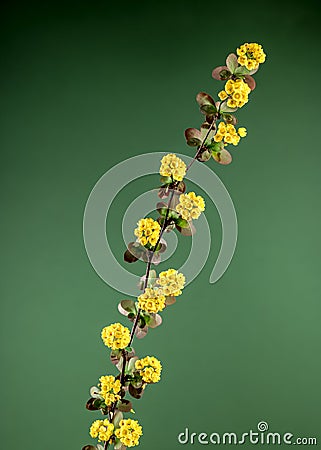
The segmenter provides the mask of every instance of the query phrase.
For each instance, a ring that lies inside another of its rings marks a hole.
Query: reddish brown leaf
[[[223,81],[228,79],[231,75],[231,72],[229,71],[227,66],[218,66],[220,67],[216,67],[212,72],[212,77],[217,80]]]

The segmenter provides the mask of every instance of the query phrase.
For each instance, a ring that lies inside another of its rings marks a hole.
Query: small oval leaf
[[[124,254],[124,261],[130,263],[136,262],[139,259],[137,258],[127,249]]]
[[[155,328],[161,325],[162,323],[162,317],[158,314],[151,314],[150,319],[148,323],[148,327],[153,328]],[[166,299],[165,302],[166,304]]]
[[[122,412],[130,412],[133,406],[131,401],[125,399],[121,399],[117,404],[117,409]]]
[[[131,385],[133,384],[130,384],[129,387],[129,394],[133,397],[137,399],[140,399],[143,394],[144,390],[143,388],[136,388]]]
[[[196,97],[196,101],[198,102],[199,106],[206,105],[215,105],[215,102],[213,98],[208,94],[204,92],[199,92]]]
[[[135,331],[135,334],[138,339],[141,339],[145,337],[148,331],[148,327],[146,326],[143,328],[141,328],[137,327]]]
[[[226,64],[229,71],[234,74],[235,71],[238,66],[238,60],[237,56],[233,53],[232,53],[228,55],[226,59]]]
[[[100,389],[96,386],[94,386],[90,388],[90,396],[93,398],[98,398],[102,399],[101,395],[100,394]]]
[[[187,145],[192,146],[197,146],[201,144],[201,133],[198,129],[194,128],[189,128],[185,130],[185,136],[187,143]]]
[[[255,89],[256,85],[255,79],[251,76],[249,75],[245,75],[244,80],[248,85],[252,91]]]
[[[176,226],[177,230],[184,236],[191,236],[195,234],[196,233],[196,229],[191,221],[190,223],[189,221],[188,227],[185,227],[183,228],[177,225]]]
[[[172,296],[168,296],[167,298],[166,296],[165,303],[168,307],[169,306],[175,303],[176,301],[176,297]]]
[[[220,112],[224,113],[227,112],[233,112],[237,111],[237,108],[232,108],[228,106],[227,107],[227,102],[225,101],[221,104],[220,108]]]
[[[215,153],[217,152],[213,152],[212,155],[213,157],[219,164],[226,165],[230,164],[232,160],[232,157],[230,153],[225,149],[222,150],[222,151]]]
[[[129,313],[132,313],[136,315],[137,311],[136,309],[135,302],[134,301],[130,299],[125,299],[127,300],[122,300],[118,305],[118,311],[123,315],[127,317]]]
[[[117,411],[114,415],[112,422],[114,425],[116,429],[119,425],[119,422],[123,419],[123,415],[121,411]]]
[[[220,67],[216,67],[212,72],[212,77],[217,80],[221,81],[225,81],[226,80],[231,76],[231,72],[229,71],[227,66],[218,66]]]

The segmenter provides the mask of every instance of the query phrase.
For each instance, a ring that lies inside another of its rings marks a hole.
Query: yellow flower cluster
[[[121,442],[124,446],[129,447],[137,446],[139,443],[139,439],[142,434],[142,428],[136,420],[130,419],[123,419],[119,422],[119,426],[115,433],[116,436]]]
[[[143,294],[138,297],[138,308],[144,311],[151,313],[156,313],[163,310],[165,306],[165,297],[161,289],[146,288]]]
[[[186,173],[186,164],[178,157],[174,154],[167,154],[161,159],[160,175],[173,178],[173,180],[180,181],[182,181]]]
[[[183,219],[188,220],[196,219],[200,216],[201,212],[205,210],[205,203],[204,199],[200,196],[196,196],[195,192],[191,192],[187,194],[181,194],[179,203],[176,207],[176,211],[180,214]]]
[[[225,145],[226,144],[233,144],[234,146],[238,145],[239,141],[240,141],[240,137],[245,137],[247,133],[247,131],[245,127],[241,127],[236,130],[233,124],[225,124],[224,122],[220,122],[218,126],[218,128],[217,132],[214,137],[214,141],[216,142],[220,142],[223,140]]]
[[[159,278],[157,282],[160,285],[165,296],[178,296],[182,294],[182,290],[184,287],[185,281],[185,277],[182,273],[178,273],[178,271],[174,269],[169,269],[166,271],[164,271],[159,274]]]
[[[160,379],[162,367],[160,362],[157,358],[148,356],[144,358],[136,361],[135,364],[135,368],[140,371],[140,374],[143,380],[147,383],[155,383],[159,381]]]
[[[90,430],[90,434],[92,438],[97,438],[97,436],[100,441],[108,441],[112,435],[114,430],[114,425],[107,420],[109,419],[104,419],[106,420],[97,420],[92,423]]]
[[[160,233],[161,228],[159,223],[151,218],[144,218],[139,220],[137,224],[139,227],[135,229],[134,233],[138,238],[139,243],[144,246],[148,244],[155,246],[158,240]]]
[[[245,66],[248,70],[252,70],[257,69],[260,63],[265,63],[266,55],[263,50],[262,46],[256,43],[246,43],[237,48],[238,61],[240,65]]]
[[[222,90],[218,95],[222,101],[228,98],[227,102],[227,106],[232,108],[241,107],[248,102],[248,95],[251,91],[250,86],[241,79],[237,79],[236,81],[229,79],[225,85],[225,90]]]
[[[105,400],[105,404],[108,406],[119,400],[121,397],[117,394],[119,393],[121,388],[121,384],[119,379],[116,380],[114,376],[110,375],[111,376],[104,376],[100,377],[99,382],[100,380],[100,390],[101,388],[100,394],[104,399]]]
[[[114,350],[119,349],[123,349],[129,345],[130,339],[130,330],[126,327],[119,323],[115,323],[102,329],[101,336],[103,341],[105,345]]]

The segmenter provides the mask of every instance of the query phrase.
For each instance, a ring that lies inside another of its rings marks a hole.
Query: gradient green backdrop
[[[92,441],[87,432],[91,421],[99,416],[84,409],[89,387],[104,373],[113,370],[99,336],[102,327],[120,318],[115,307],[124,296],[110,288],[96,275],[87,258],[82,239],[82,219],[86,200],[94,184],[109,168],[128,157],[151,151],[174,151],[193,155],[184,142],[183,129],[201,123],[195,98],[197,91],[217,92],[220,84],[211,79],[211,70],[224,61],[225,55],[247,40],[262,42],[268,57],[256,78],[258,86],[247,106],[239,113],[240,123],[248,128],[248,136],[233,152],[233,165],[225,167],[210,163],[231,193],[239,219],[239,238],[235,256],[225,276],[215,285],[208,284],[209,276],[220,245],[221,233],[220,222],[214,206],[208,201],[207,214],[214,238],[210,260],[176,305],[164,313],[166,323],[134,346],[140,354],[156,354],[164,364],[163,381],[148,391],[141,402],[135,402],[136,416],[145,428],[140,449],[180,449],[176,436],[187,426],[195,432],[246,432],[261,420],[268,421],[271,430],[321,438],[320,387],[320,130],[319,119],[320,29],[317,2],[211,2],[181,1],[169,2],[141,1],[112,5],[107,2],[65,3],[8,2],[2,8],[1,43],[1,274],[2,278],[1,323],[1,448],[31,450],[78,449]],[[154,177],[134,183],[119,195],[108,230],[121,261],[124,248],[120,232],[121,215],[133,198],[157,182]],[[175,264],[181,264],[183,253],[177,253]]]

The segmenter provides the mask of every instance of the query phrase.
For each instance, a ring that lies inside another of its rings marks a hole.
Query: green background
[[[193,153],[184,143],[183,129],[201,124],[195,96],[202,89],[214,95],[222,85],[211,78],[211,69],[223,63],[225,56],[243,42],[261,42],[268,56],[256,77],[257,88],[247,106],[239,112],[240,125],[248,127],[248,137],[233,151],[233,164],[225,167],[209,163],[225,184],[236,206],[239,224],[239,238],[234,260],[220,282],[210,286],[209,276],[220,245],[221,229],[216,209],[208,199],[207,215],[214,239],[210,258],[199,277],[187,288],[177,304],[164,312],[164,325],[134,345],[138,354],[155,354],[164,364],[162,383],[148,389],[143,399],[135,402],[136,417],[145,428],[140,449],[178,449],[177,436],[186,427],[195,432],[246,432],[262,420],[268,421],[271,431],[291,432],[296,436],[315,436],[321,439],[320,420],[320,128],[319,124],[320,18],[316,1],[262,3],[174,1],[168,2],[143,1],[111,5],[107,2],[61,3],[9,2],[2,7],[1,44],[1,273],[2,277],[1,324],[1,448],[30,450],[79,449],[92,441],[88,434],[89,423],[100,416],[84,409],[89,387],[95,384],[99,376],[113,370],[99,335],[102,327],[120,318],[115,307],[124,296],[106,285],[94,272],[85,253],[82,235],[82,218],[87,197],[97,180],[113,165],[131,156],[153,151]],[[119,195],[108,230],[112,234],[113,248],[121,261],[124,246],[120,232],[121,214],[137,194],[158,184],[156,176],[132,184]],[[178,253],[174,262],[180,264],[183,253]]]

